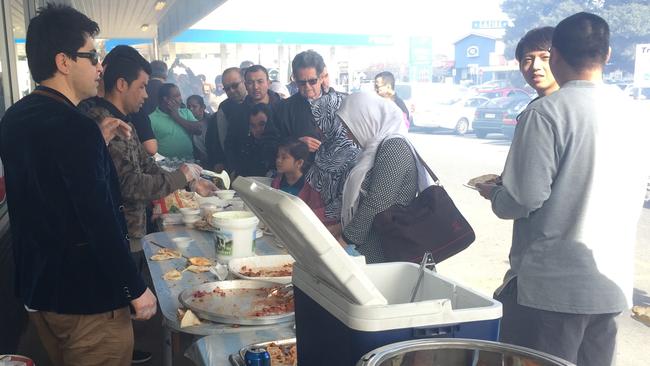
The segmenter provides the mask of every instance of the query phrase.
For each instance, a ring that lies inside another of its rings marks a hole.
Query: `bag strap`
[[[434,184],[439,185],[440,185],[440,183],[439,179],[433,172],[430,168],[422,158],[414,147],[413,146],[413,150],[415,153],[416,157],[419,161],[425,168],[429,175],[433,178]],[[386,137],[380,144],[378,148],[379,149],[383,144],[386,140]],[[406,140],[408,141],[410,145],[410,141]]]
[[[412,150],[414,151],[417,158],[420,162],[422,164],[433,179],[435,184],[440,185],[440,183],[439,178],[435,175],[431,169],[422,158],[419,154],[415,148]]]

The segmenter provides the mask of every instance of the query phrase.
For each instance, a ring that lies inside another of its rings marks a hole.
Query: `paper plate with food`
[[[501,185],[501,176],[494,174],[486,174],[471,179],[465,184],[462,185],[471,189],[478,190],[477,184],[494,184]]]
[[[295,261],[291,255],[268,255],[266,256],[256,256],[231,259],[228,264],[229,270],[237,277],[244,279],[259,280],[285,284],[291,283],[291,278],[293,270],[293,264]]]

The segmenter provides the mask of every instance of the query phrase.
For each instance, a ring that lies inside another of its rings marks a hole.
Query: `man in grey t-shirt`
[[[648,155],[643,141],[645,121],[621,91],[603,83],[603,68],[609,58],[609,26],[601,17],[587,13],[578,13],[563,20],[555,27],[550,55],[551,70],[561,89],[530,104],[520,116],[503,174],[501,186],[489,184],[478,185],[482,195],[491,200],[493,210],[501,219],[515,219],[509,269],[496,297],[504,304],[501,340],[556,355],[578,365],[601,366],[612,365],[617,330],[614,317],[631,306],[636,229],[648,173],[637,160]],[[620,128],[620,121],[632,124],[638,133],[631,136]],[[612,179],[616,180],[616,187],[612,188]]]

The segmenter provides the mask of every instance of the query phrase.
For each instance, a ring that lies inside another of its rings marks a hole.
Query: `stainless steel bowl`
[[[418,366],[422,365],[433,366],[465,366],[469,365],[476,366],[576,366],[569,362],[545,353],[522,347],[502,343],[467,339],[428,339],[406,341],[392,344],[381,347],[365,354],[357,364],[357,366]]]

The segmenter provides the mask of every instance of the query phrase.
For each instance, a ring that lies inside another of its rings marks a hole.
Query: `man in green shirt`
[[[201,134],[201,130],[200,126],[189,109],[181,107],[182,99],[180,91],[176,85],[167,83],[160,87],[158,98],[159,100],[159,106],[149,115],[154,133],[158,142],[158,153],[169,158],[173,157],[185,160],[194,159],[191,135]]]

